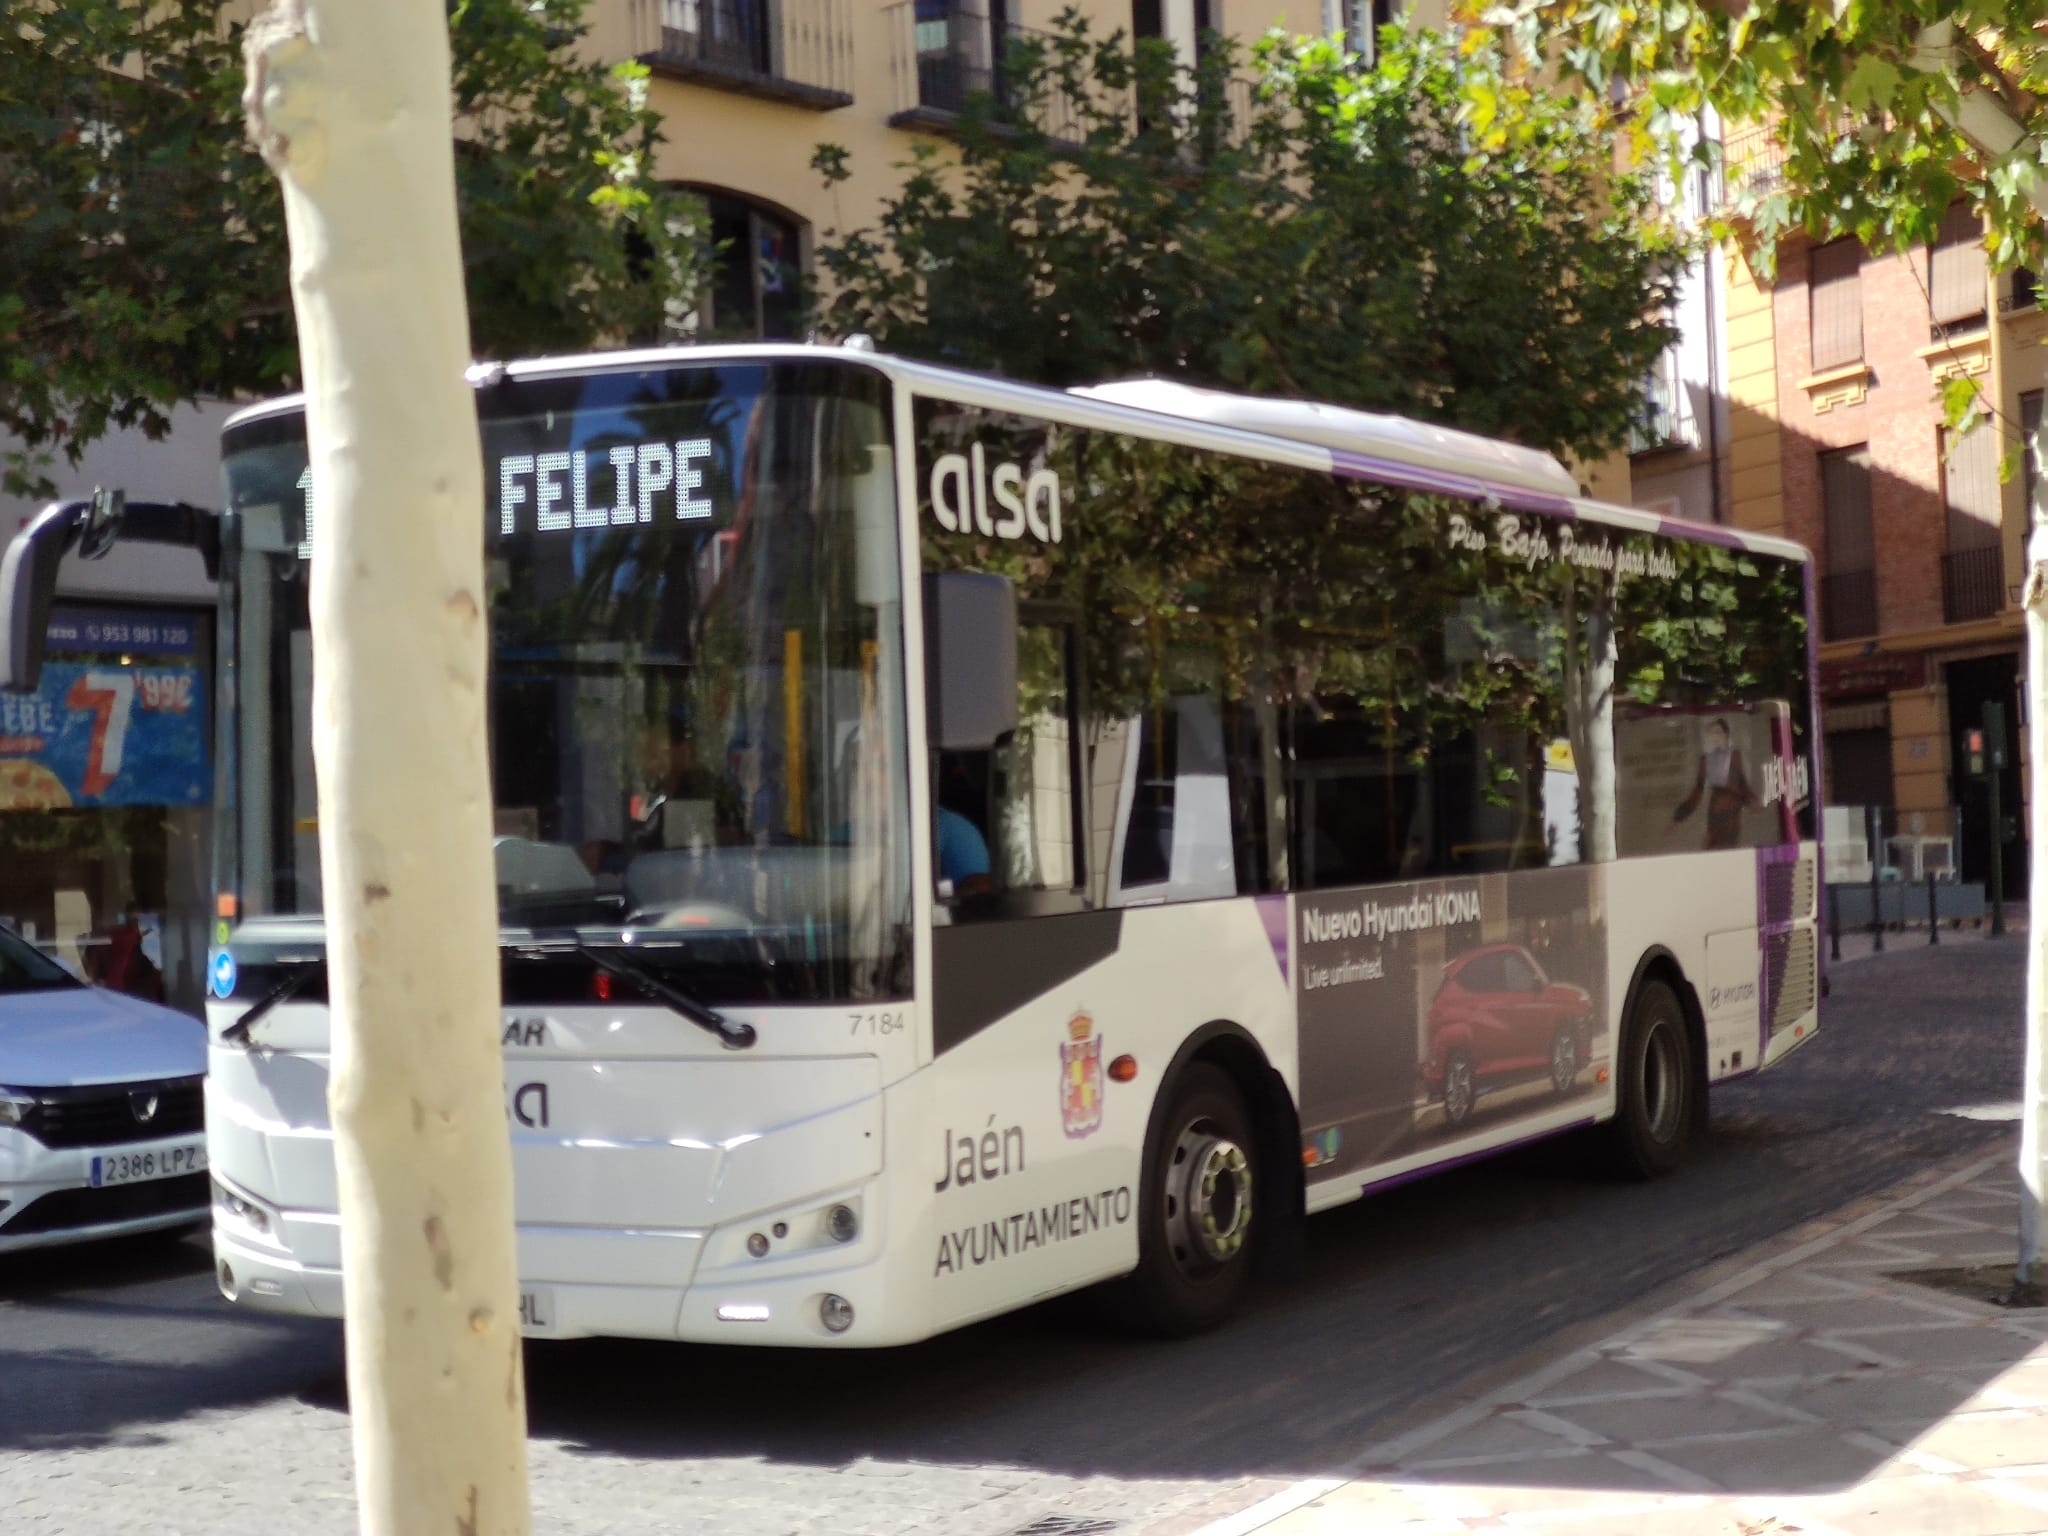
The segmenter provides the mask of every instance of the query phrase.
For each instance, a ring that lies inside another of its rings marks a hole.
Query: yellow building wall
[[[1949,813],[1949,780],[1950,764],[1945,690],[1935,684],[1890,694],[1893,775],[1896,810],[1901,818],[1919,813],[1927,831],[1937,836],[1946,831]]]
[[[908,0],[839,0],[835,13],[849,54],[846,78],[854,101],[848,106],[823,111],[657,73],[650,87],[650,102],[663,118],[666,137],[655,166],[660,178],[735,193],[792,216],[813,235],[871,226],[904,177],[901,166],[919,140],[944,144],[943,137],[890,126],[890,117],[917,103]],[[660,0],[599,0],[592,6],[592,46],[604,57],[621,58],[644,54],[659,44]],[[1275,25],[1292,32],[1320,32],[1323,20],[1320,0],[1222,0],[1222,23],[1231,35],[1248,42]],[[851,179],[829,190],[809,164],[819,144],[838,144],[849,152]],[[1024,28],[1049,29],[1066,0],[1015,0],[1008,19]],[[1088,0],[1076,7],[1103,33],[1130,27],[1130,5]],[[822,14],[827,0],[804,0]]]
[[[1718,255],[1726,275],[1729,420],[1728,454],[1732,522],[1739,528],[1781,536],[1786,530],[1780,452],[1777,359],[1770,290],[1759,282],[1747,261],[1736,251],[1726,247]]]

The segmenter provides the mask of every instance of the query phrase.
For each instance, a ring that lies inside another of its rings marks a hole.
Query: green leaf
[[[1885,58],[1872,54],[1865,54],[1856,61],[1844,86],[1843,97],[1852,108],[1866,109],[1871,108],[1884,109],[1890,106],[1897,92],[1900,76],[1898,68]]]

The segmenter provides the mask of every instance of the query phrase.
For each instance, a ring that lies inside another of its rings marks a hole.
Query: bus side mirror
[[[120,522],[123,498],[120,492],[97,491],[92,499],[50,504],[14,536],[0,557],[0,691],[32,692],[37,688],[61,560],[68,550],[85,539],[92,539],[96,553],[103,553]]]
[[[924,578],[926,678],[930,748],[945,752],[987,751],[1018,729],[1016,597],[1011,581],[998,575],[947,573]]]
[[[128,503],[120,490],[97,489],[91,499],[49,504],[0,551],[0,691],[33,692],[38,684],[61,561],[74,547],[83,558],[99,559],[121,539],[191,548],[200,554],[209,580],[217,579],[220,561],[220,520],[216,512],[182,503]]]

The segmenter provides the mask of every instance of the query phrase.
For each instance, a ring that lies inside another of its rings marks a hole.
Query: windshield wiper
[[[314,961],[294,970],[258,1000],[221,1033],[221,1039],[252,1051],[255,1046],[251,1033],[254,1025],[271,1010],[294,997],[312,981],[316,974],[324,971],[324,962]]]
[[[754,1026],[729,1019],[663,979],[647,967],[612,950],[595,945],[574,934],[536,936],[538,942],[514,947],[541,952],[564,950],[590,962],[600,970],[632,984],[694,1024],[719,1038],[730,1049],[748,1049],[758,1041]]]

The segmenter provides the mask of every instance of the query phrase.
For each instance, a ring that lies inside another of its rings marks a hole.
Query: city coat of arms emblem
[[[1069,1039],[1061,1044],[1062,1073],[1061,1078],[1062,1117],[1065,1134],[1072,1139],[1086,1137],[1099,1128],[1103,1117],[1102,1038],[1095,1032],[1092,1017],[1081,1011],[1067,1025]]]

